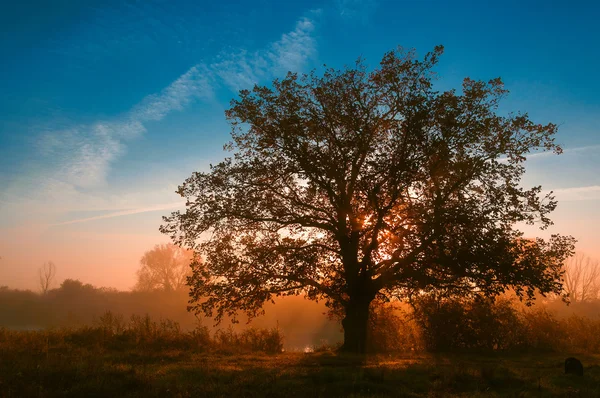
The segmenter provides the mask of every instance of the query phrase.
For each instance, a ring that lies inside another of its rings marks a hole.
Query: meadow
[[[279,397],[384,397],[388,396],[411,397],[543,397],[547,396],[600,397],[600,323],[598,302],[576,303],[566,306],[557,300],[529,308],[507,298],[490,301],[458,299],[449,300],[427,299],[420,301],[412,312],[408,306],[376,306],[370,324],[369,356],[364,357],[342,355],[335,350],[340,341],[340,324],[334,319],[325,323],[323,309],[300,298],[290,298],[267,309],[267,314],[249,324],[224,322],[217,328],[210,319],[196,318],[185,312],[185,294],[114,292],[72,283],[42,296],[27,292],[8,290],[0,291],[0,308],[4,325],[0,324],[0,397],[151,397],[155,396],[194,397]],[[584,364],[584,377],[564,375],[564,359],[570,356],[578,357]],[[35,319],[45,321],[32,329]]]
[[[201,327],[192,332],[181,332],[175,323],[153,321],[139,316],[127,329],[117,331],[103,326],[37,331],[12,331],[0,328],[0,397],[102,397],[106,396],[145,397],[163,396],[186,397],[334,397],[339,396],[362,397],[501,397],[536,397],[541,396],[600,397],[600,355],[577,355],[585,367],[583,377],[563,374],[565,353],[503,352],[473,353],[428,353],[422,352],[369,355],[365,357],[343,355],[330,348],[317,347],[311,352],[282,352],[282,336],[277,329],[249,329],[239,333],[229,329],[213,334]]]

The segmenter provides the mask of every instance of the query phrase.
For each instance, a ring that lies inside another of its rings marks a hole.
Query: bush
[[[413,302],[413,313],[414,319],[421,330],[425,348],[432,351],[444,351],[456,349],[466,348],[473,334],[470,328],[470,323],[467,316],[467,309],[464,301],[456,299],[441,298],[434,295],[429,295],[417,298]]]
[[[509,350],[521,347],[525,344],[524,336],[525,332],[521,317],[519,313],[513,306],[510,300],[501,298],[496,300],[492,300],[488,298],[477,298],[477,299],[467,302],[465,306],[466,326],[467,330],[464,334],[466,341],[463,342],[463,346],[470,349],[491,350]]]
[[[368,350],[372,352],[417,351],[425,349],[431,351],[470,350],[516,350],[600,353],[600,319],[577,315],[561,318],[541,306],[519,309],[514,301],[501,298],[494,300],[423,296],[413,301],[412,311],[378,303],[373,306],[368,331]],[[251,329],[236,331],[232,328],[216,331],[212,336],[208,327],[199,325],[190,332],[184,332],[178,323],[167,319],[156,321],[149,316],[132,316],[127,323],[121,315],[107,312],[100,316],[95,325],[58,329],[19,331],[0,328],[0,357],[9,352],[13,354],[26,353],[43,356],[54,350],[87,348],[102,350],[124,350],[146,348],[150,352],[166,349],[202,351],[218,350],[232,353],[243,352],[280,353],[283,347],[283,336],[278,329]]]
[[[234,331],[231,327],[227,329],[216,331],[214,337],[215,344],[223,350],[232,351],[252,351],[270,353],[280,353],[283,349],[283,337],[278,329],[259,329],[251,328],[239,333]]]
[[[561,321],[561,328],[564,332],[564,338],[567,345],[573,352],[600,353],[600,319],[596,319],[594,320],[583,316],[573,315]]]
[[[421,334],[417,326],[405,311],[391,305],[377,304],[372,307],[370,316],[368,333],[367,348],[368,352],[387,352],[410,351],[420,350],[423,344]]]
[[[24,352],[44,354],[51,349],[64,349],[68,350],[78,348],[120,350],[146,348],[154,351],[170,349],[179,350],[228,350],[254,352],[278,353],[283,351],[283,337],[278,329],[248,329],[241,332],[234,332],[231,328],[225,331],[217,331],[211,339],[208,327],[199,325],[190,332],[184,332],[178,323],[167,319],[155,321],[148,316],[132,316],[129,323],[125,323],[122,317],[109,312],[102,315],[95,326],[84,326],[73,328],[54,329],[33,331],[16,331],[0,328],[0,358],[3,352]]]
[[[519,309],[512,300],[504,298],[493,300],[485,298],[466,299],[429,295],[420,297],[413,301],[413,317],[421,332],[425,348],[431,351],[466,350],[506,350],[560,351],[600,353],[600,319],[594,320],[587,317],[572,315],[568,318],[560,319],[543,305],[523,309]]]
[[[125,329],[125,324],[123,316],[119,314],[117,315],[113,314],[110,310],[101,315],[99,319],[98,326],[105,331],[106,335],[121,334]]]
[[[190,332],[190,335],[194,344],[196,348],[208,349],[212,344],[212,340],[210,336],[209,328],[205,326],[199,324],[195,329]]]
[[[522,316],[523,327],[525,335],[525,348],[532,349],[538,351],[549,351],[564,350],[569,348],[565,340],[566,334],[563,325],[549,312],[543,307],[537,307],[523,311]]]
[[[462,349],[477,350],[506,350],[521,349],[548,350],[560,348],[555,344],[564,334],[555,318],[544,310],[538,309],[523,311],[519,311],[509,299],[501,298],[494,300],[480,297],[473,299],[445,297],[437,297],[433,295],[419,297],[413,303],[415,319],[422,331],[426,348],[432,351],[442,351]]]

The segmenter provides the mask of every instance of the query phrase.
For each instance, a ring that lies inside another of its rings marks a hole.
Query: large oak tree
[[[485,82],[465,79],[461,90],[434,91],[432,69],[444,49],[440,46],[419,61],[413,51],[396,50],[385,54],[378,68],[369,72],[360,59],[354,67],[300,76],[291,72],[283,80],[241,91],[225,114],[232,126],[232,142],[225,147],[232,155],[206,172],[195,172],[177,191],[187,199],[185,212],[174,212],[160,229],[179,243],[195,249],[206,261],[193,265],[191,284],[191,309],[219,319],[224,315],[234,316],[240,309],[252,317],[261,311],[262,304],[280,295],[303,294],[312,299],[322,299],[343,314],[344,350],[364,353],[370,303],[377,299],[405,298],[422,292],[443,290],[460,294],[497,294],[510,287],[527,300],[538,290],[542,293],[561,292],[561,263],[573,251],[573,238],[554,235],[549,240],[527,239],[514,226],[519,223],[539,224],[543,229],[552,223],[547,215],[557,206],[552,194],[544,195],[539,186],[526,189],[519,186],[528,152],[562,150],[553,142],[557,126],[532,123],[526,114],[499,115],[498,103],[507,92],[499,78]]]

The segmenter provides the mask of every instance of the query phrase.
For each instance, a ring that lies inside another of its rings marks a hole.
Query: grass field
[[[48,396],[115,397],[127,396],[138,397],[168,396],[185,397],[330,397],[343,396],[366,397],[402,396],[411,397],[485,397],[492,396],[528,397],[549,396],[582,397],[600,397],[600,356],[579,356],[585,367],[585,377],[565,375],[563,365],[565,355],[505,354],[484,355],[462,354],[434,355],[427,354],[370,356],[365,359],[338,355],[334,352],[265,354],[227,350],[193,350],[140,346],[136,348],[109,349],[102,345],[88,346],[71,344],[54,347],[49,343],[37,346],[29,344],[4,345],[0,353],[0,397],[44,397]]]

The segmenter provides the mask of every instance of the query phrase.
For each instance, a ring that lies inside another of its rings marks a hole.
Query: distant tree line
[[[571,304],[567,308],[557,295],[536,298],[538,304],[529,309],[515,298],[503,297],[496,301],[481,297],[471,298],[431,292],[414,296],[402,309],[379,302],[374,302],[369,325],[369,351],[452,350],[472,349],[492,350],[532,349],[539,350],[570,349],[600,352],[600,322],[596,319],[600,306],[600,276],[598,261],[579,252],[564,263],[564,292]],[[108,312],[127,322],[131,317],[148,316],[153,319],[170,319],[185,330],[194,330],[199,319],[185,310],[189,298],[185,280],[193,254],[171,245],[158,245],[143,255],[135,289],[131,291],[119,291],[113,288],[96,287],[78,280],[66,279],[56,288],[51,288],[56,274],[56,265],[49,260],[38,270],[40,292],[0,287],[0,326],[12,329],[41,329],[51,327],[79,327],[102,324]],[[316,344],[321,338],[331,344],[341,337],[338,322],[323,323],[321,316],[325,308],[308,307],[309,303],[299,298],[290,297],[274,311],[270,308],[270,316],[253,324],[262,327],[280,326],[294,347],[307,339],[299,334],[313,334],[312,342]],[[212,320],[204,320],[204,325],[212,326]]]
[[[33,329],[62,326],[77,326],[94,324],[107,311],[122,314],[128,317],[132,314],[149,314],[154,317],[171,318],[183,324],[191,326],[196,319],[187,312],[185,306],[188,294],[184,291],[173,292],[153,291],[121,291],[111,288],[95,287],[90,284],[85,284],[78,280],[65,279],[58,288],[47,290],[41,294],[28,290],[18,290],[5,287],[0,288],[0,327],[4,327],[20,329]]]

